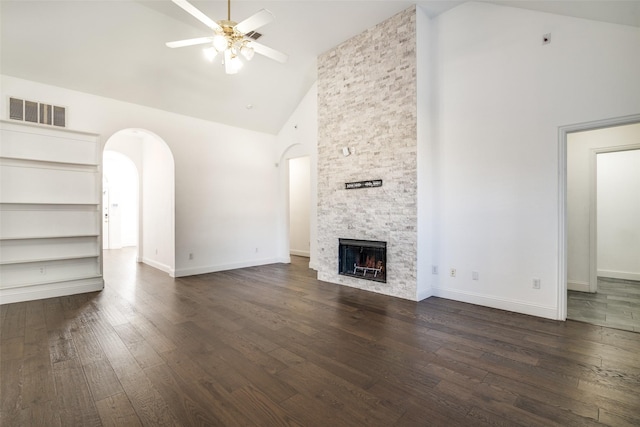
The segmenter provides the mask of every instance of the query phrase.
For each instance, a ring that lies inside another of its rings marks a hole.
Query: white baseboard
[[[169,266],[151,259],[144,257],[141,260],[141,262],[155,268],[167,273],[172,277],[176,277],[175,275],[175,271]]]
[[[104,290],[104,281],[102,277],[85,279],[61,282],[4,289],[0,289],[0,304],[5,304],[43,299],[71,295],[99,291]]]
[[[588,282],[576,281],[568,281],[567,284],[567,288],[568,290],[584,292],[590,292],[590,286]]]
[[[542,306],[521,301],[490,297],[463,291],[439,288],[433,288],[433,296],[489,307],[524,314],[555,320],[559,320],[557,307]]]
[[[426,289],[419,289],[417,293],[417,301],[421,301],[432,296],[433,296],[433,291],[431,287],[430,287]]]
[[[640,281],[640,273],[628,272],[617,271],[607,270],[598,270],[597,273],[598,277],[602,277],[618,279],[627,280]]]
[[[318,267],[317,263],[313,262],[310,261],[309,266],[309,268],[314,270],[317,271],[318,271]]]
[[[298,250],[290,249],[290,254],[293,255],[305,257],[310,257],[310,252],[308,251]]]
[[[182,277],[215,272],[256,266],[276,263],[281,262],[276,258],[264,258],[266,259],[255,260],[243,262],[217,265],[205,266],[191,268],[175,269],[175,277]]]

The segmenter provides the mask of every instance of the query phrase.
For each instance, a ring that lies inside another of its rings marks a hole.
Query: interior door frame
[[[558,128],[559,187],[558,192],[558,213],[559,217],[558,224],[558,284],[557,307],[557,320],[566,320],[567,312],[567,229],[567,134],[640,123],[640,114],[626,116],[562,126]],[[590,239],[590,275],[590,280],[597,280],[597,269],[594,257],[598,251],[595,239]],[[590,235],[597,231],[596,224],[591,220],[590,229]],[[591,181],[594,186],[595,167],[594,167]],[[597,153],[593,153],[592,158],[594,163]],[[592,212],[594,211],[593,206],[594,200],[592,200]]]

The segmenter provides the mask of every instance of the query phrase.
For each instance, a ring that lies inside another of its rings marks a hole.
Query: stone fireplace
[[[318,278],[325,281],[413,300],[417,295],[418,219],[418,174],[416,20],[416,7],[411,7],[318,57]],[[375,254],[366,249],[361,253],[348,255],[338,244],[340,239],[351,241],[352,246],[363,247],[362,241],[385,243],[384,269],[379,269]],[[355,186],[350,184],[363,182],[381,184]],[[346,264],[338,269],[335,261],[340,259]]]

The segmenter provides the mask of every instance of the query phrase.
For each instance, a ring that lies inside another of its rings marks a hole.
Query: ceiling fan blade
[[[261,10],[236,25],[235,29],[241,33],[244,34],[257,29],[271,22],[275,19],[274,15],[267,9],[261,9]]]
[[[172,48],[177,48],[196,45],[208,43],[212,42],[213,37],[203,37],[199,38],[187,39],[184,40],[168,42],[166,44],[167,47]]]
[[[283,63],[287,62],[288,58],[288,55],[254,41],[248,43],[249,47],[253,48],[255,52],[274,60]]]
[[[214,30],[219,30],[221,29],[220,25],[208,17],[194,6],[186,0],[172,0],[175,4],[182,8],[185,11],[200,21],[208,27]]]

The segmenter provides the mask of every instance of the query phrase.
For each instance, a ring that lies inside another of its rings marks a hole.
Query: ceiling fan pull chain
[[[230,14],[230,1],[232,0],[228,0],[228,21],[231,21]]]

